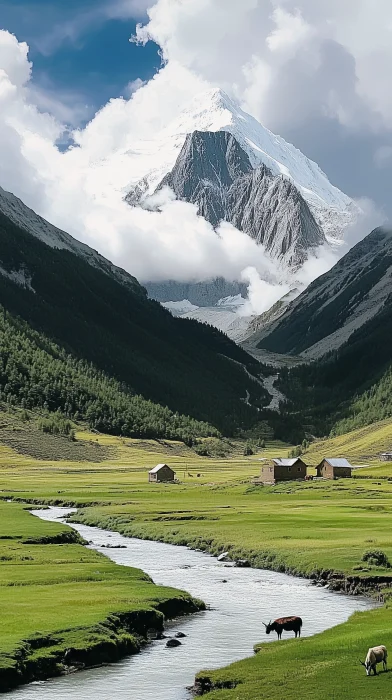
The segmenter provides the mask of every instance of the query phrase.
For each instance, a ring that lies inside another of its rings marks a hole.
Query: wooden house
[[[392,462],[392,452],[386,452],[388,453],[383,453],[380,455],[380,459],[383,461],[385,461]]]
[[[350,478],[352,474],[352,467],[348,460],[344,458],[324,458],[320,464],[316,468],[317,472],[317,476],[328,479]]]
[[[175,477],[175,472],[166,464],[159,464],[149,471],[149,482],[155,483],[160,482],[170,482],[174,481]]]
[[[260,481],[265,484],[274,484],[279,482],[295,480],[301,480],[305,479],[307,472],[307,467],[301,458],[293,458],[289,459],[277,458],[263,466],[261,470]]]

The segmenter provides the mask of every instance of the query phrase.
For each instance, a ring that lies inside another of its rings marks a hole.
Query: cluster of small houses
[[[262,466],[259,482],[265,484],[273,484],[281,482],[303,480],[310,478],[307,473],[308,465],[299,457],[295,458],[279,458],[273,459]],[[352,467],[346,458],[324,458],[316,468],[316,478],[331,479],[350,478],[352,474]]]
[[[308,465],[299,457],[287,459],[283,458],[278,458],[267,461],[262,467],[260,477],[253,483],[272,484],[289,481],[306,480],[310,478],[307,474]],[[346,458],[324,458],[316,468],[316,476],[319,478],[329,479],[350,478],[352,473],[352,467]],[[175,472],[166,464],[159,464],[148,472],[149,482],[153,483],[164,482],[171,482],[175,481]]]

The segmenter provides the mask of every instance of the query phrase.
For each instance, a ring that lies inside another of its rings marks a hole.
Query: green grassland
[[[304,460],[314,465],[324,456],[347,456],[355,464],[372,465],[357,473],[368,474],[368,478],[325,482],[292,483],[269,487],[253,485],[252,478],[259,474],[262,459],[287,455],[291,446],[271,442],[257,454],[244,458],[242,443],[231,441],[226,458],[202,458],[180,442],[131,440],[78,430],[75,443],[59,437],[59,459],[49,458],[47,435],[42,435],[29,455],[29,440],[21,426],[0,445],[0,498],[32,502],[74,504],[81,507],[76,519],[131,535],[202,548],[217,553],[227,549],[233,558],[248,558],[251,565],[331,580],[331,585],[351,591],[376,586],[386,599],[381,609],[353,616],[348,623],[315,637],[264,645],[256,656],[225,669],[200,674],[217,686],[210,697],[234,700],[309,698],[390,698],[392,675],[384,674],[375,679],[367,679],[357,660],[370,645],[383,643],[392,648],[392,610],[388,601],[392,568],[375,566],[361,561],[365,550],[383,550],[392,563],[392,481],[376,479],[380,471],[392,476],[392,465],[380,465],[378,453],[390,447],[391,425],[385,422],[329,441],[313,443]],[[156,587],[140,572],[117,566],[74,542],[53,544],[53,535],[64,535],[64,526],[37,521],[18,503],[0,503],[0,551],[7,550],[0,558],[1,611],[0,622],[0,651],[8,664],[13,650],[36,634],[53,639],[48,648],[30,649],[31,659],[39,655],[43,677],[47,671],[48,658],[59,659],[67,646],[93,646],[107,638],[106,620],[111,619],[111,614],[144,609],[156,611],[163,600],[183,594]],[[174,467],[179,483],[164,485],[147,483],[147,470],[162,460]],[[124,644],[124,652],[136,642],[129,626],[120,628],[115,645]],[[42,460],[35,455],[41,440]],[[239,683],[235,690],[224,689],[234,682]]]
[[[155,585],[148,576],[138,569],[115,565],[105,557],[82,546],[76,533],[66,526],[42,521],[30,514],[21,504],[2,501],[0,508],[0,691],[26,681],[62,672],[65,650],[75,648],[75,658],[87,665],[101,661],[116,660],[125,654],[138,651],[148,628],[161,629],[163,622],[163,614],[172,615],[195,611],[199,605],[186,593]]]
[[[392,476],[392,463],[381,463],[379,457],[381,453],[392,449],[392,421],[384,421],[360,428],[346,434],[322,440],[318,440],[312,443],[304,458],[307,463],[315,465],[325,457],[347,457],[353,465],[366,465],[364,469],[359,470],[354,474],[359,475]]]
[[[389,650],[392,646],[392,609],[388,606],[365,613],[356,613],[345,623],[315,636],[299,640],[289,639],[284,641],[258,645],[258,653],[253,657],[216,671],[200,672],[197,679],[201,686],[216,688],[205,696],[210,700],[368,700],[388,700],[392,695],[392,673],[381,673],[376,677],[367,677],[364,668],[359,665],[359,658],[363,660],[368,648],[382,642]]]

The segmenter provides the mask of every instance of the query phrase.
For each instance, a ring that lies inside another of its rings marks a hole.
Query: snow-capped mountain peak
[[[134,171],[136,176],[130,185],[131,196],[128,201],[132,202],[132,192],[152,193],[166,174],[171,171],[188,134],[198,131],[226,131],[232,134],[248,155],[253,167],[257,167],[264,163],[274,175],[280,175],[291,180],[305,199],[325,235],[337,239],[341,238],[345,227],[352,222],[359,210],[351,199],[330,183],[327,177],[317,164],[309,159],[300,151],[281,137],[274,134],[243,110],[238,103],[218,88],[213,88],[195,96],[173,121],[162,129],[153,141],[139,143],[133,150],[133,155],[137,154],[138,166]]]

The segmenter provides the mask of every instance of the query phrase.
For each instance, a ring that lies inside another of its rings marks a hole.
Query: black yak
[[[296,638],[301,636],[302,619],[296,615],[291,617],[287,617],[279,618],[272,622],[270,621],[268,625],[263,623],[266,629],[266,634],[270,634],[270,632],[274,631],[278,634],[278,639],[281,639],[282,633],[284,631],[293,631]]]

